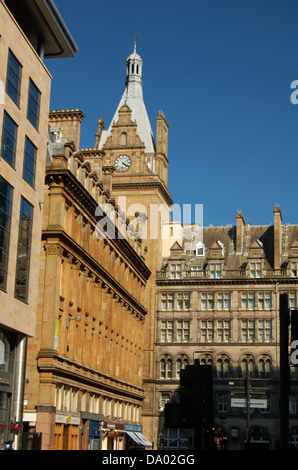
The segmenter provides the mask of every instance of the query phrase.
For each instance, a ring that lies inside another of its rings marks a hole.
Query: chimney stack
[[[274,269],[280,269],[281,263],[281,242],[282,220],[282,216],[280,208],[278,205],[276,205],[273,212],[274,214]]]
[[[242,253],[243,249],[244,231],[245,221],[243,215],[241,211],[238,211],[236,217],[236,253]]]
[[[76,152],[80,150],[80,142],[81,126],[81,122],[85,115],[78,109],[72,109],[70,110],[64,110],[50,111],[49,116],[49,122],[52,127],[56,127],[61,129],[62,134],[63,138],[67,139],[74,142]]]

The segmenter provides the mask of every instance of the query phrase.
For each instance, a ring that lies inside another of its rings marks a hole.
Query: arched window
[[[183,356],[178,358],[176,364],[176,377],[178,378],[180,377],[180,373],[181,369],[185,369],[189,362],[187,357]]]
[[[242,377],[246,377],[249,375],[250,377],[254,377],[255,375],[255,362],[253,357],[251,356],[247,356],[243,358],[241,362],[241,373]]]
[[[271,373],[271,360],[269,357],[265,356],[260,359],[258,363],[258,377],[261,378],[266,378],[270,377]]]
[[[203,355],[200,360],[200,365],[211,365],[212,367],[213,363],[213,358],[209,355]]]
[[[160,377],[163,379],[171,379],[172,377],[172,359],[169,357],[164,357],[166,358],[162,358],[160,362]]]
[[[217,379],[218,378],[225,378],[229,377],[229,359],[226,357],[222,357],[220,358],[219,358],[216,364]]]

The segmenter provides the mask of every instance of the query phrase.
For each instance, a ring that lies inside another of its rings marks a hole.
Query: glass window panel
[[[23,171],[23,178],[33,187],[34,187],[35,181],[35,174],[36,158],[36,154],[37,150],[33,143],[26,137],[25,142],[24,160]]]
[[[38,89],[31,79],[30,80],[29,85],[28,104],[27,113],[27,117],[28,119],[35,128],[38,129],[39,124],[40,98],[40,93]]]
[[[28,292],[29,275],[30,259],[30,252],[32,233],[32,229],[33,207],[27,200],[22,197],[21,202],[21,206],[19,226],[19,235],[17,259],[16,273],[15,288],[15,297],[23,301],[27,302]]]
[[[6,290],[7,275],[8,259],[10,236],[11,211],[13,190],[10,184],[0,176],[0,290]]]
[[[20,95],[21,78],[22,70],[22,66],[11,51],[9,51],[8,62],[7,75],[6,88],[6,92],[15,103],[15,104],[19,105]]]
[[[1,155],[6,161],[8,163],[14,168],[15,162],[16,149],[17,131],[17,125],[10,117],[5,111],[4,113],[3,128],[2,132]]]

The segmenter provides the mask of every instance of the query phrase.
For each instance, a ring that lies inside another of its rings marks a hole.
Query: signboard
[[[57,413],[55,417],[55,422],[61,424],[79,425],[80,423],[80,417],[78,416],[72,416],[71,414],[67,415],[59,413]]]
[[[250,407],[253,408],[267,408],[267,399],[252,399],[254,398],[250,399]],[[243,408],[247,406],[247,402],[246,398],[231,398],[231,406],[234,407],[238,407]]]

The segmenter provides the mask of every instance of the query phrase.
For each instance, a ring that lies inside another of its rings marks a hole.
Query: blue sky
[[[234,224],[237,210],[241,209],[247,222],[257,226],[273,223],[273,210],[276,203],[280,205],[284,223],[298,224],[298,105],[291,103],[291,83],[298,78],[298,1],[287,0],[54,0],[80,50],[75,58],[46,60],[46,65],[53,76],[51,109],[80,108],[85,115],[82,125],[81,148],[94,147],[98,118],[102,115],[107,129],[124,90],[126,58],[132,53],[134,36],[138,36],[137,49],[143,60],[143,83],[144,99],[154,135],[158,110],[164,111],[169,124],[169,188],[173,201],[178,204],[203,204],[204,226]]]

